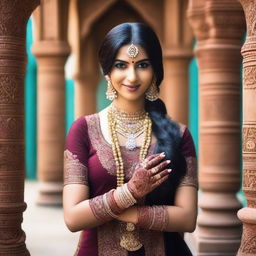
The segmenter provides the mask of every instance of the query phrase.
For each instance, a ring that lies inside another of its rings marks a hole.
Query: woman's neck
[[[141,111],[145,110],[144,101],[137,102],[133,101],[130,101],[118,100],[118,98],[114,100],[112,104],[117,108],[124,111],[128,113],[135,113]]]

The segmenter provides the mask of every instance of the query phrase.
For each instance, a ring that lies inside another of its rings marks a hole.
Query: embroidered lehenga
[[[65,164],[64,185],[73,183],[82,184],[89,186],[90,199],[103,194],[116,187],[115,164],[111,146],[105,139],[101,131],[100,124],[99,114],[92,115],[80,118],[74,122],[67,137],[64,155]],[[139,236],[143,245],[142,249],[136,252],[128,252],[120,246],[120,234],[121,236],[120,222],[114,220],[94,228],[85,230],[81,232],[79,244],[75,255],[80,256],[124,256],[128,255],[153,256],[169,256],[170,248],[175,247],[183,241],[178,233],[171,233],[149,230],[139,229]],[[182,179],[180,186],[184,185],[197,187],[197,178],[196,161],[194,145],[189,130],[184,125],[180,125],[180,134],[181,138],[180,151],[186,161],[186,174]],[[124,163],[125,177],[126,183],[131,177],[135,167],[139,161],[139,147],[133,150],[129,150],[121,146],[121,151]],[[156,144],[151,144],[148,155],[153,153]],[[182,256],[192,255],[184,249]],[[179,256],[179,254],[171,254],[175,256]]]

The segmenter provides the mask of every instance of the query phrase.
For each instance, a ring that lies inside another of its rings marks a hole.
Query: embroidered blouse
[[[89,197],[92,198],[103,194],[116,187],[116,183],[115,164],[111,145],[104,139],[100,126],[100,121],[98,113],[89,116],[78,118],[72,125],[66,140],[66,147],[64,153],[64,185],[73,183],[89,186]],[[125,256],[129,255],[165,256],[163,232],[150,230],[140,230],[140,238],[144,246],[145,253],[141,254],[136,254],[126,251],[119,245],[120,233],[120,226],[118,221],[114,220],[100,226],[82,231],[77,250],[75,255],[80,256]],[[180,124],[181,144],[181,151],[186,160],[187,166],[186,174],[182,179],[179,186],[193,186],[198,188],[196,157],[193,141],[190,132],[186,126]],[[131,178],[135,167],[139,161],[139,147],[131,151],[121,146],[121,153],[123,157],[125,173],[125,183]],[[152,154],[156,144],[151,144],[148,155]]]

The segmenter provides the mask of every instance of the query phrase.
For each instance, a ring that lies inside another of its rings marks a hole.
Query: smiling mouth
[[[133,89],[134,87],[134,89],[139,87],[139,85],[129,85],[123,84],[123,86]]]
[[[124,87],[126,87],[126,89],[130,92],[138,91],[136,90],[138,89],[140,85],[129,85],[123,84]]]

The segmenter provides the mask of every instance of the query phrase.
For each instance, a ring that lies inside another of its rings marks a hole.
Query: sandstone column
[[[256,2],[252,0],[240,0],[244,10],[247,26],[247,34],[246,41],[242,48],[243,62],[243,191],[245,194],[247,202],[247,206],[239,211],[238,214],[239,219],[243,222],[243,234],[240,248],[237,255],[242,256],[249,256],[256,255],[256,78],[256,29],[255,25],[256,15]]]
[[[164,100],[169,114],[173,119],[178,121],[187,125],[188,123],[189,90],[188,88],[189,82],[188,69],[190,61],[193,55],[192,46],[193,35],[186,17],[187,0],[165,0],[164,3],[164,55],[165,77],[163,86],[161,86],[161,96]]]
[[[188,16],[197,40],[196,56],[198,61],[200,90],[199,101],[200,110],[199,139],[199,182],[203,193],[199,201],[200,210],[195,236],[197,256],[234,256],[239,246],[241,235],[241,224],[235,213],[242,207],[236,196],[240,186],[240,92],[240,66],[241,60],[240,51],[244,28],[244,22],[242,8],[236,0],[209,0],[205,1],[191,0],[188,10]]]
[[[34,19],[38,33],[32,50],[38,62],[38,103],[37,107],[38,111],[38,139],[37,143],[38,161],[38,179],[40,183],[38,199],[37,202],[40,204],[56,205],[61,204],[62,200],[63,172],[63,156],[65,136],[65,83],[64,66],[67,58],[70,52],[70,48],[67,41],[67,26],[68,0],[63,1],[55,0],[50,1],[43,1],[35,14]]]
[[[28,251],[25,244],[25,234],[21,228],[23,211],[27,208],[24,199],[24,107],[24,78],[26,66],[26,50],[25,46],[26,34],[26,24],[32,12],[40,2],[39,0],[20,0],[16,1],[0,0],[0,256],[29,255]]]
[[[75,71],[74,75],[75,85],[75,118],[82,116],[91,114],[96,113],[97,109],[96,102],[96,97],[99,80],[99,66],[97,56],[97,52],[95,48],[95,42],[92,36],[88,36],[85,40],[82,40],[81,47],[81,51],[79,51],[77,57],[80,61],[79,62],[80,64]]]

